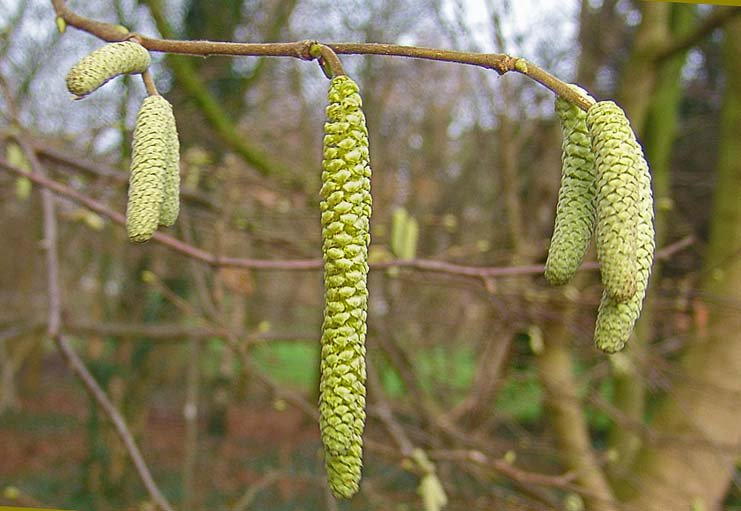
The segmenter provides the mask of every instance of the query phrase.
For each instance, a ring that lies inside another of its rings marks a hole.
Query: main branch
[[[51,0],[58,17],[64,19],[68,25],[89,33],[103,40],[112,42],[133,39],[149,50],[174,54],[206,56],[220,55],[231,56],[290,57],[305,60],[315,59],[310,50],[318,42],[310,40],[281,43],[247,43],[208,41],[194,41],[152,38],[140,34],[123,31],[119,26],[80,16],[67,7],[64,0]],[[499,75],[512,71],[526,75],[584,110],[588,110],[594,101],[572,89],[568,84],[530,62],[507,54],[466,52],[460,51],[380,43],[326,43],[336,54],[355,55],[378,55],[394,57],[402,57],[445,62],[476,66],[496,71]]]

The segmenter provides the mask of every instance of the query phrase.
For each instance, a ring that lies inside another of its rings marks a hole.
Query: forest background
[[[601,287],[592,263],[566,288],[551,288],[542,277],[560,178],[561,136],[550,91],[525,77],[456,64],[377,56],[340,56],[346,70],[362,87],[374,170],[368,350],[369,400],[364,476],[360,493],[352,501],[336,502],[327,491],[316,417],[319,341],[323,300],[318,197],[326,80],[317,64],[288,58],[202,57],[153,54],[155,82],[174,107],[182,146],[183,213],[169,235],[142,246],[131,245],[117,220],[124,211],[132,126],[145,90],[138,77],[119,78],[83,101],[71,102],[63,81],[68,67],[103,42],[71,27],[59,34],[51,1],[5,0],[0,2],[0,358],[0,504],[91,510],[195,509],[441,509],[418,494],[423,480],[434,476],[446,491],[448,509],[693,510],[741,509],[737,463],[741,441],[741,15],[740,8],[618,0],[551,2],[427,0],[412,1],[224,0],[220,2],[132,0],[69,3],[71,11],[153,37],[268,42],[314,39],[324,42],[379,42],[516,55],[625,108],[645,149],[654,179],[658,256],[643,314],[627,352],[607,357],[592,348],[592,331]],[[49,287],[49,268],[58,266],[58,292]],[[406,230],[406,243],[392,241]]]

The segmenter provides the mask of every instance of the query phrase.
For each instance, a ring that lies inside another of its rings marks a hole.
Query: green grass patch
[[[507,380],[498,393],[495,406],[496,411],[501,414],[523,423],[533,423],[539,420],[543,412],[543,392],[535,371],[518,371],[515,378]]]
[[[287,341],[273,341],[257,346],[252,350],[252,354],[257,364],[268,372],[277,382],[293,385],[305,390],[310,390],[317,384],[319,357],[319,348],[318,343]]]
[[[28,432],[41,433],[46,433],[57,432],[77,428],[81,422],[77,418],[73,416],[55,413],[35,412],[31,413],[22,411],[6,411],[2,416],[1,426],[4,430]]]

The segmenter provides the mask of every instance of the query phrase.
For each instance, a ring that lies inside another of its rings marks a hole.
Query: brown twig
[[[483,453],[477,450],[432,450],[427,452],[431,459],[442,461],[445,460],[470,462],[488,467],[506,476],[511,479],[522,483],[548,487],[564,487],[569,485],[573,481],[573,476],[570,472],[562,475],[549,475],[525,471],[517,468],[503,459],[492,459]]]
[[[329,47],[325,45],[317,43],[312,45],[309,52],[312,57],[319,59],[319,63],[327,78],[331,79],[338,76],[345,75],[344,69],[336,53]]]
[[[76,154],[72,155],[65,151],[49,147],[39,140],[33,140],[29,141],[37,155],[44,161],[53,163],[68,168],[78,170],[87,175],[110,180],[119,185],[124,186],[128,184],[128,172],[105,164],[94,162]],[[208,209],[218,211],[218,207],[213,202],[212,198],[207,194],[186,185],[181,187],[181,195],[184,201],[192,202]]]
[[[148,68],[144,73],[141,74],[143,82],[145,86],[147,92],[149,96],[159,95],[158,91],[151,72]]]
[[[145,461],[123,417],[110,400],[73,348],[65,336],[58,334],[54,339],[59,349],[70,368],[82,383],[88,392],[111,422],[119,437],[123,443],[140,478],[150,496],[159,508],[165,511],[174,511],[172,507],[157,486]]]

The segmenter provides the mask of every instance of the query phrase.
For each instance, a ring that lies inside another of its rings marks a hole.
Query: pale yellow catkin
[[[126,219],[127,232],[131,241],[139,243],[149,240],[155,232],[160,221],[160,213],[164,196],[164,174],[171,161],[170,144],[172,108],[166,99],[158,95],[153,95],[145,99],[138,113],[132,143],[132,158]]]
[[[629,340],[635,324],[640,314],[645,296],[654,258],[655,246],[655,231],[653,222],[654,214],[650,173],[640,148],[637,144],[635,150],[640,152],[640,157],[638,165],[638,181],[639,191],[637,233],[636,240],[636,293],[626,302],[616,302],[605,290],[599,307],[595,329],[594,340],[597,348],[607,353],[613,353],[623,350]]]
[[[320,201],[324,258],[325,308],[322,336],[320,392],[320,427],[330,488],[337,497],[349,498],[358,490],[362,465],[362,437],[365,421],[365,345],[368,291],[367,284],[371,205],[370,181],[371,173],[367,130],[358,85],[345,75],[332,78],[328,94],[327,119],[325,127],[321,197]]]
[[[151,59],[148,51],[140,44],[130,41],[110,43],[94,51],[82,59],[71,68],[66,77],[66,82],[69,92],[79,97],[83,97],[91,93],[113,78],[123,74],[129,74],[142,73],[148,69]]]
[[[642,153],[629,122],[622,109],[612,101],[600,101],[589,108],[586,119],[592,142],[596,172],[596,248],[601,267],[602,282],[609,296],[617,302],[627,302],[636,294],[637,288],[636,276],[637,272],[636,262],[638,210],[638,191],[639,165]]]
[[[580,265],[589,246],[594,230],[596,216],[595,205],[595,174],[594,155],[591,148],[591,142],[586,122],[586,113],[575,105],[559,97],[556,101],[556,112],[561,124],[563,134],[562,153],[562,175],[553,232],[545,268],[545,277],[552,285],[562,285],[571,280]],[[573,89],[588,97],[586,91],[572,84]]]

